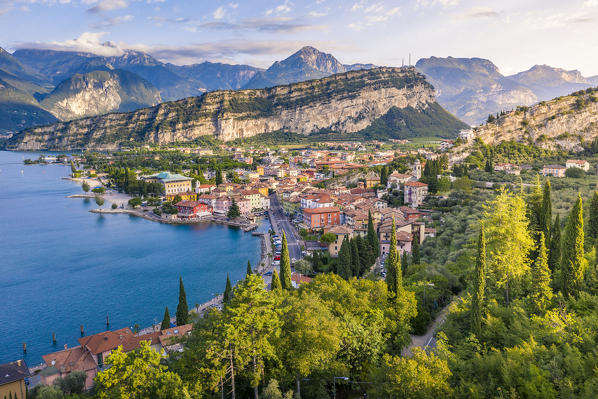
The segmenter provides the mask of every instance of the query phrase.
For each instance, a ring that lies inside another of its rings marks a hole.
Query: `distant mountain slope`
[[[531,142],[546,148],[562,148],[570,150],[581,150],[584,142],[589,143],[598,137],[598,88],[591,88],[566,96],[558,97],[552,100],[541,102],[531,107],[521,107],[501,117],[495,122],[486,124],[474,130],[476,136],[488,144],[496,144],[505,141]]]
[[[598,79],[594,78],[585,79],[578,71],[569,71],[544,65],[537,65],[526,71],[510,76],[503,76],[495,65],[489,60],[477,58],[456,58],[450,57],[444,58],[433,57],[418,60],[416,67],[426,75],[437,90],[439,103],[462,120],[473,125],[479,124],[487,119],[488,115],[513,109],[521,105],[528,106],[543,100],[547,100],[598,84]]]
[[[321,79],[264,89],[210,92],[198,97],[189,98],[131,112],[80,119],[69,122],[26,130],[14,136],[9,143],[10,148],[21,149],[70,149],[77,148],[100,149],[114,149],[131,142],[152,142],[156,143],[187,142],[202,136],[210,136],[227,141],[272,132],[290,132],[308,135],[314,133],[333,132],[339,135],[351,135],[361,131],[394,108],[405,110],[401,112],[395,111],[386,119],[390,129],[395,129],[404,122],[407,128],[401,130],[401,134],[419,135],[423,127],[429,130],[445,131],[446,124],[434,126],[449,118],[436,103],[432,86],[412,67],[400,68],[379,68],[341,73]],[[453,119],[452,128],[456,129],[460,127]],[[446,135],[454,135],[455,131],[447,131]],[[419,115],[423,118],[421,122],[417,120]]]
[[[124,112],[155,105],[161,102],[160,93],[150,83],[131,72],[119,70],[111,71],[95,71],[84,74],[77,74],[62,82],[41,101],[41,106],[50,112],[61,120],[69,120],[89,116],[99,115],[117,111]]]
[[[259,72],[263,70],[262,69],[246,65],[233,65],[220,63],[205,62],[198,64],[179,66],[167,63],[167,66],[170,70],[185,78],[196,82],[202,87],[204,91],[223,90],[236,90],[241,88]]]
[[[276,62],[265,71],[258,72],[243,88],[261,88],[304,81],[312,79],[319,79],[333,74],[346,72],[351,70],[368,69],[373,64],[357,64],[346,66],[340,63],[335,57],[330,54],[324,53],[310,46],[306,46],[284,60]]]
[[[35,98],[23,91],[16,88],[1,78],[3,74],[0,74],[0,134],[13,134],[23,129],[40,125],[53,123],[59,120],[54,116],[40,107]]]

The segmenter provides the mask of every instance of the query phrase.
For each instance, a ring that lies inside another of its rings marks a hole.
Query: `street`
[[[302,258],[302,253],[300,245],[298,241],[298,235],[296,229],[286,217],[276,195],[271,193],[270,198],[270,207],[271,223],[275,233],[280,235],[282,234],[281,229],[285,232],[286,235],[290,258],[298,260]]]

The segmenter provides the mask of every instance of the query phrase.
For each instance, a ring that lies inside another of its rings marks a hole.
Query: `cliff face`
[[[494,123],[490,123],[475,129],[476,136],[488,144],[496,144],[505,141],[531,142],[543,147],[554,149],[561,148],[576,151],[582,149],[581,142],[590,142],[598,136],[598,89],[589,89],[585,91],[543,102],[531,107],[521,107],[501,117]]]
[[[401,109],[408,107],[421,110],[425,109],[435,102],[433,87],[412,68],[382,68],[348,72],[316,80],[265,89],[234,91],[218,91],[127,113],[111,114],[26,130],[15,136],[9,144],[13,148],[23,150],[84,148],[93,149],[114,149],[125,143],[133,141],[158,143],[185,142],[209,135],[225,141],[278,131],[288,131],[307,135],[325,129],[343,133],[357,132],[369,126],[373,121],[386,113],[393,107]]]

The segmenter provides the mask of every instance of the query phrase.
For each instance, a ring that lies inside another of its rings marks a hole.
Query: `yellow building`
[[[191,201],[196,201],[197,199],[197,193],[191,191],[182,193],[174,194],[169,194],[165,196],[168,201],[172,201],[177,195],[184,201],[186,200]]]
[[[141,177],[144,181],[151,183],[161,183],[164,187],[164,192],[167,196],[171,194],[174,195],[193,191],[192,190],[192,179],[188,177],[179,174],[175,174],[168,172],[163,172],[153,175]]]
[[[256,168],[256,172],[257,172],[259,176],[263,176],[265,172],[264,168],[263,166],[259,166]]]
[[[350,239],[353,235],[353,230],[345,226],[335,226],[325,232],[327,233],[331,233],[336,236],[336,240],[329,245],[329,252],[332,257],[337,257],[343,242],[346,237]]]
[[[17,361],[0,365],[0,398],[26,399],[27,391],[25,379],[29,377],[29,370],[24,361],[18,359]]]
[[[250,201],[250,207],[252,210],[255,209],[261,209],[262,207],[262,196],[258,190],[247,190],[249,191],[244,191],[242,192],[243,198],[244,198]]]

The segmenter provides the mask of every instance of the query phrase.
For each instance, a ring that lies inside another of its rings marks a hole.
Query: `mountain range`
[[[32,49],[20,49],[11,54],[0,48],[0,133],[14,133],[28,127],[113,112],[123,112],[155,105],[162,101],[173,101],[217,90],[255,89],[289,84],[358,70],[374,68],[374,64],[343,64],[333,56],[311,47],[304,47],[284,60],[275,62],[266,70],[246,65],[234,65],[208,62],[181,66],[162,62],[143,52],[128,50],[119,56],[106,57],[87,53]],[[477,125],[488,118],[488,114],[513,109],[520,105],[530,105],[598,84],[598,77],[584,77],[577,71],[568,71],[543,65],[537,65],[526,71],[505,77],[490,60],[475,58],[432,57],[419,60],[416,66],[435,88],[439,105],[470,125]]]
[[[462,120],[472,125],[476,125],[486,120],[489,114],[494,114],[501,111],[508,111],[521,105],[527,106],[590,87],[598,85],[598,76],[586,78],[577,70],[569,71],[544,65],[536,65],[528,70],[509,76],[505,76],[500,73],[498,67],[488,60],[479,58],[456,58],[450,57],[444,58],[433,57],[418,60],[416,67],[424,73],[437,90],[439,103]]]

